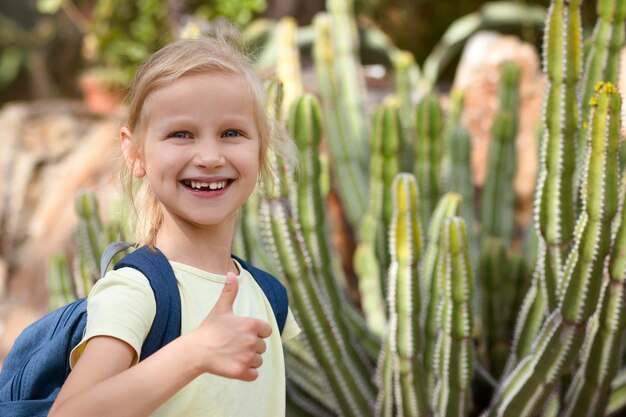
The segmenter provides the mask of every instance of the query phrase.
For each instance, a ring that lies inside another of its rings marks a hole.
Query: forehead
[[[145,100],[142,111],[145,121],[153,116],[160,117],[178,112],[202,115],[202,113],[219,111],[223,113],[231,112],[254,116],[255,110],[255,101],[249,81],[244,75],[233,73],[210,72],[183,76],[166,85],[151,92]]]

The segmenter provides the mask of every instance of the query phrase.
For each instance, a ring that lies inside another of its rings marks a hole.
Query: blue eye
[[[233,129],[227,129],[229,130],[225,130],[222,134],[222,137],[235,137],[244,136],[241,132]]]
[[[191,137],[191,133],[187,131],[176,131],[171,133],[167,136],[170,138],[173,138],[186,139]]]

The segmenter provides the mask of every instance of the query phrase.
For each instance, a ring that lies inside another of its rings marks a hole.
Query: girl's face
[[[171,84],[152,93],[144,104],[144,115],[141,126],[143,150],[134,164],[133,172],[137,177],[145,175],[150,187],[162,205],[166,222],[170,219],[197,227],[212,226],[227,221],[235,221],[237,210],[254,190],[259,172],[260,139],[256,124],[254,103],[245,78],[238,74],[206,73],[182,77]],[[129,142],[130,132],[122,132],[122,143]]]

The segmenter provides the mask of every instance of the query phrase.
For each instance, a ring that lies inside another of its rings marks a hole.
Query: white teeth
[[[217,181],[219,182],[215,182],[211,183],[208,185],[211,190],[221,189],[225,187],[226,181]]]
[[[211,190],[223,189],[226,186],[227,182],[226,180],[208,183],[199,181],[189,180],[190,181],[185,181],[188,186],[192,186],[190,187],[196,189],[208,188]]]

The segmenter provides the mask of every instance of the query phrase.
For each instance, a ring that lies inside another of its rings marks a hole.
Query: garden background
[[[259,193],[243,208],[235,252],[268,270],[284,281],[305,336],[287,346],[289,415],[524,416],[618,415],[626,402],[626,372],[619,371],[623,362],[622,245],[623,180],[617,160],[621,158],[619,91],[626,80],[618,70],[624,38],[625,1],[579,1],[289,0],[4,0],[0,5],[0,292],[0,359],[6,355],[20,330],[49,310],[86,294],[98,275],[99,256],[109,241],[132,238],[127,221],[129,207],[122,202],[112,176],[118,155],[117,133],[125,111],[123,96],[137,67],[149,54],[176,38],[226,32],[252,53],[257,71],[268,81],[268,106],[296,141],[303,158],[299,173],[277,158],[273,192]]]

